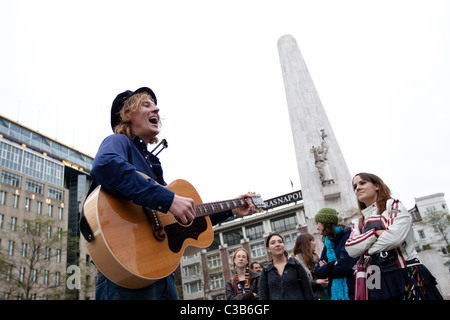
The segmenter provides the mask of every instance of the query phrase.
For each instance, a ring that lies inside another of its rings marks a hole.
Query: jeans
[[[130,289],[122,287],[114,283],[107,278],[100,271],[97,277],[96,300],[178,300],[178,295],[175,283],[175,276],[173,273],[166,277],[161,279],[154,283],[146,287],[138,289]]]

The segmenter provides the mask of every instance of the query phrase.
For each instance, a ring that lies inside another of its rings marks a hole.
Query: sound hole
[[[182,220],[175,216],[174,216],[177,222],[183,226],[185,227],[191,225],[192,223],[192,221],[185,223],[182,222]]]
[[[168,244],[171,251],[175,253],[179,252],[183,246],[184,241],[189,238],[197,240],[200,235],[207,229],[207,223],[204,217],[193,219],[188,226],[184,226],[180,220],[180,224],[173,223],[164,227],[164,229],[168,239]]]

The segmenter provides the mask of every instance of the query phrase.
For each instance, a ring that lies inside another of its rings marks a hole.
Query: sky
[[[291,34],[298,43],[351,174],[369,171],[380,176],[407,208],[412,208],[417,197],[443,192],[447,201],[450,192],[449,127],[450,105],[450,2],[445,0],[335,1],[320,0],[234,1],[193,0],[139,1],[90,0],[68,1],[1,0],[0,5],[0,114],[93,157],[103,139],[111,133],[110,120],[111,103],[118,93],[147,86],[156,92],[163,126],[160,137],[168,140],[168,148],[160,154],[167,183],[180,178],[193,183],[204,202],[227,200],[249,191],[254,191],[266,199],[301,189],[277,46],[278,39],[285,34]]]

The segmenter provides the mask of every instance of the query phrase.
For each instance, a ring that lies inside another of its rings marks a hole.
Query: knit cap
[[[335,209],[329,208],[321,208],[315,216],[315,221],[318,222],[336,224],[338,224],[338,213]]]

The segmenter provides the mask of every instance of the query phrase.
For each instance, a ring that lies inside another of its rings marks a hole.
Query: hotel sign
[[[271,199],[265,200],[266,208],[266,210],[288,204],[302,200],[302,195],[301,190],[299,190],[292,193],[287,194],[276,197]]]

